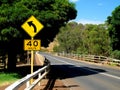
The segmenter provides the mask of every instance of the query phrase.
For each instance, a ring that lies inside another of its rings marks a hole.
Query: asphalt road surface
[[[83,90],[120,90],[120,69],[116,69],[108,67],[95,65],[90,64],[82,62],[69,59],[55,56],[53,56],[49,54],[41,53],[43,55],[51,62],[51,65],[53,69],[53,73],[55,77],[56,74],[56,77],[62,79],[62,80],[70,78],[68,79],[70,79],[75,82],[77,82],[77,86],[78,84],[82,89]]]

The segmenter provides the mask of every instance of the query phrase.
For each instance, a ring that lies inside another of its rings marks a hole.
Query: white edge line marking
[[[101,73],[97,71],[86,68],[83,68],[93,72],[98,73],[102,75],[108,76],[116,79],[120,79],[120,77],[113,75],[105,73]],[[66,64],[74,65],[76,65],[65,61],[61,61],[61,59],[58,59],[54,57],[50,56],[48,57],[51,57],[58,61],[62,62]]]

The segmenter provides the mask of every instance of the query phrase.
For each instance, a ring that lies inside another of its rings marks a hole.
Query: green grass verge
[[[117,63],[112,63],[112,62],[108,65],[113,66],[117,66]]]
[[[19,79],[20,79],[20,76],[16,73],[8,73],[0,72],[0,86],[7,85],[14,82]]]

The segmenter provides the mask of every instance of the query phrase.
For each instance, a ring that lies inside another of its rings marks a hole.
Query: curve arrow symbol
[[[33,26],[34,30],[34,34],[35,33],[37,32],[37,28],[36,27],[34,23],[33,25],[33,21],[29,21],[28,24],[29,26]]]

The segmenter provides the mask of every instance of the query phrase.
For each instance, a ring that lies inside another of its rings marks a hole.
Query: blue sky
[[[104,23],[104,21],[106,21],[108,16],[110,16],[112,12],[116,7],[120,5],[120,0],[70,0],[70,1],[75,3],[76,4],[76,8],[78,12],[77,11],[77,16],[75,20],[73,21],[77,21],[76,22],[85,24],[88,23],[97,24]]]

